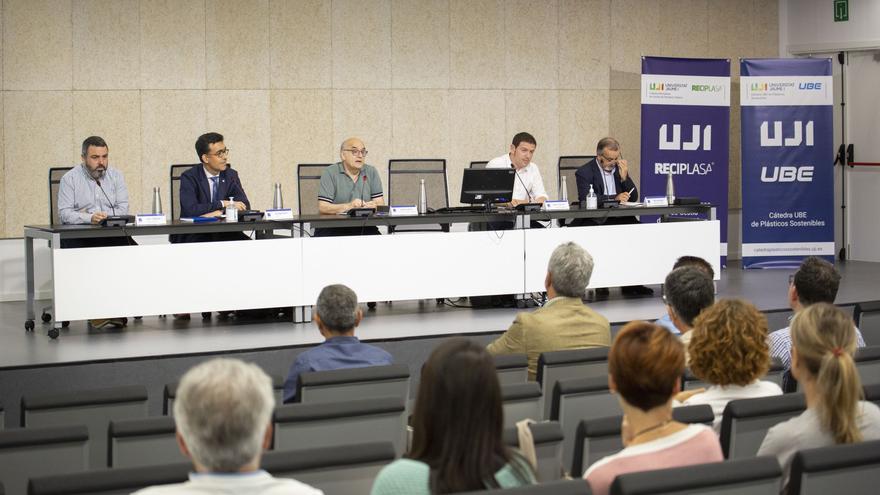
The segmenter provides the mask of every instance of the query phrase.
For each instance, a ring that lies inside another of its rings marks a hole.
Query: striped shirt
[[[769,338],[770,356],[779,360],[784,365],[783,380],[783,390],[792,390],[796,382],[791,375],[791,354],[792,342],[791,338],[790,327],[786,327],[770,333]],[[861,334],[858,328],[854,327],[856,332],[857,342],[857,347],[865,347],[865,343]]]
[[[88,173],[84,164],[74,167],[63,176],[59,185],[57,205],[62,224],[90,224],[92,215],[97,212],[103,212],[109,215],[127,215],[129,208],[129,197],[122,172],[116,168],[108,166],[103,176],[100,180],[100,188],[97,183]]]

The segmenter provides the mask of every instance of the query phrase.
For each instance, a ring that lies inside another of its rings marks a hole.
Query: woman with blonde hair
[[[723,412],[728,402],[739,399],[781,395],[783,390],[775,383],[759,380],[769,371],[770,361],[768,339],[768,327],[766,317],[751,303],[738,299],[724,299],[707,308],[695,319],[693,333],[688,349],[690,358],[689,367],[695,376],[710,386],[706,390],[688,391],[677,396],[682,405],[709,404],[715,413],[714,429],[719,432]]]
[[[804,391],[807,408],[801,415],[772,427],[768,432],[757,455],[775,455],[784,469],[786,485],[792,457],[799,450],[880,439],[880,409],[874,404],[862,400],[862,387],[853,357],[857,341],[853,321],[842,310],[829,303],[818,303],[808,307],[797,314],[791,324],[792,352],[792,373]]]

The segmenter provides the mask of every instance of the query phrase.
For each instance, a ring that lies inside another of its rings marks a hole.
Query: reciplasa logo
[[[761,182],[770,183],[813,182],[814,166],[781,166],[767,167],[765,166],[761,168]]]
[[[794,121],[792,124],[792,133],[790,137],[783,137],[783,121],[773,121],[773,132],[771,137],[770,132],[769,121],[762,121],[760,128],[760,147],[796,147],[801,145],[805,141],[806,146],[814,146],[814,125],[813,121],[809,121],[804,125],[802,121]]]
[[[691,141],[682,142],[681,137],[681,125],[677,124],[672,124],[672,136],[669,140],[668,125],[663,123],[659,129],[659,150],[680,150],[693,151],[701,148],[701,134],[702,136],[702,150],[707,151],[711,151],[711,125],[699,126],[701,125],[692,125]]]

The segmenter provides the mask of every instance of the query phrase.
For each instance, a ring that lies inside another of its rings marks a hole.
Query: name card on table
[[[293,220],[293,213],[292,209],[288,208],[282,209],[269,209],[265,210],[264,215],[265,220]]]
[[[645,205],[649,207],[669,206],[667,196],[646,196],[644,199]]]
[[[567,211],[570,209],[570,205],[568,201],[558,200],[545,200],[543,208],[546,211]]]
[[[144,226],[167,225],[167,217],[163,214],[137,214],[135,218],[135,226]]]
[[[418,216],[418,211],[415,205],[391,205],[389,208],[389,212],[390,216]]]

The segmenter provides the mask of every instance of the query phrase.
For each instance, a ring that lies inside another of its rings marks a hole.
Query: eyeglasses
[[[363,149],[352,148],[342,150],[350,153],[355,156],[367,157],[368,151],[365,149]]]
[[[609,165],[615,165],[617,164],[620,157],[613,159],[609,159],[601,155],[600,155],[596,158],[604,164]]]
[[[206,153],[209,155],[216,156],[220,158],[223,158],[229,155],[230,149],[226,148],[225,148],[213,153]]]

